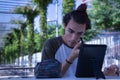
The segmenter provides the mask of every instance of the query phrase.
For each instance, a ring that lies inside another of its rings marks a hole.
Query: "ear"
[[[65,29],[67,27],[68,26],[64,23],[63,25]]]

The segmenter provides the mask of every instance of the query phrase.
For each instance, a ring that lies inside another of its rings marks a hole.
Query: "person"
[[[119,76],[120,72],[119,74],[119,67],[117,65],[113,64],[108,67],[105,67],[103,73],[107,76]]]
[[[91,28],[91,24],[89,23],[91,23],[86,11],[87,7],[87,5],[86,4],[82,4],[76,9],[78,10],[74,10],[66,14],[63,18],[64,32],[65,32],[64,35],[57,37],[52,38],[47,40],[44,45],[42,49],[42,61],[48,59],[56,59],[62,64],[61,73],[62,71],[62,76],[65,77],[75,77],[75,72],[77,64],[77,58],[79,54],[80,51],[79,46],[81,45],[82,37],[86,31],[87,30]]]

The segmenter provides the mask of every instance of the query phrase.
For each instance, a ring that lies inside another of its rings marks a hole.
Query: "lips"
[[[76,43],[76,42],[71,41],[73,42],[69,41],[69,46],[74,47]]]

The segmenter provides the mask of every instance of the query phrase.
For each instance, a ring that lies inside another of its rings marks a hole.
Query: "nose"
[[[76,42],[80,40],[79,38],[80,37],[75,34],[72,34],[71,39],[72,41],[76,41]]]

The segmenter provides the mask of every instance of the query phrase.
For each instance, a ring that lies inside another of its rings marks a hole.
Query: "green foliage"
[[[28,45],[27,43],[29,54],[33,54],[34,51],[33,46],[34,48],[34,29],[33,24],[29,24],[28,27],[28,32],[27,39]]]
[[[5,59],[4,57],[6,63],[9,63],[7,62],[12,63],[16,57],[18,57],[18,55],[20,52],[20,34],[19,36],[20,32],[19,30],[14,28],[12,31],[14,32],[12,33],[10,33],[4,38],[5,40],[4,53],[5,57],[4,55]]]
[[[13,50],[19,57],[20,56],[22,55],[23,56],[27,53],[29,53],[30,57],[29,55],[30,59],[32,58],[31,57],[34,52],[34,43],[35,45],[34,40],[34,19],[38,14],[38,13],[37,9],[35,9],[33,10],[31,6],[27,6],[23,7],[19,7],[15,9],[15,12],[19,14],[22,14],[27,18],[26,23],[22,23],[22,21],[12,21],[20,24],[21,24],[21,26],[20,30],[15,29],[14,28],[13,33],[11,33],[13,36],[12,40],[10,37],[11,41],[11,44],[8,42],[8,45],[5,46],[5,53],[8,54],[12,53]],[[27,37],[26,34],[26,26],[28,27],[27,32]],[[31,60],[28,61],[30,61],[30,67],[31,65]],[[10,48],[12,47],[15,49]],[[12,59],[12,57],[9,58]],[[8,41],[10,40],[6,40]],[[18,32],[20,33],[17,33]],[[13,45],[15,46],[12,46]]]
[[[60,36],[64,34],[64,27],[61,25],[60,24],[59,33]]]
[[[120,26],[119,28],[120,24],[120,16],[119,18],[120,12],[120,1],[118,0],[94,0],[92,10],[90,11],[90,15],[95,28],[98,29],[103,29],[111,31],[115,30],[113,31],[120,30]],[[96,26],[98,27],[95,27]]]
[[[3,48],[0,48],[0,63],[1,65],[4,61],[4,57],[2,56],[4,56],[4,52]]]
[[[26,17],[27,17],[28,20],[26,21],[29,23],[33,23],[34,22],[34,18],[38,15],[39,11],[36,9],[33,10],[33,7],[28,5],[29,6],[22,6],[15,8],[14,12],[18,14],[22,14]]]
[[[35,43],[34,47],[35,51],[33,52],[40,52],[42,48],[41,41],[42,39],[40,38],[42,38],[40,34],[39,33],[35,33]]]
[[[48,38],[50,38],[55,37],[56,31],[56,25],[52,24],[53,25],[48,25],[47,28]]]
[[[43,37],[39,40],[41,41],[40,44],[42,47],[43,45],[45,40],[48,38],[47,33],[47,8],[50,3],[52,3],[52,0],[45,0],[47,1],[41,0],[33,0],[33,1],[37,6],[39,11],[40,17],[40,28],[41,32],[40,33],[40,37]]]
[[[53,24],[49,25],[47,27],[48,38],[51,38],[56,36],[56,27],[57,25]],[[64,30],[62,25],[58,25],[58,30],[58,32],[59,36],[64,34]]]
[[[52,3],[52,0],[32,0],[33,2],[37,4],[39,9],[43,8],[48,6],[49,3]]]
[[[94,38],[96,37],[96,36],[99,32],[96,30],[90,29],[86,31],[83,37],[84,42],[85,41],[89,41]]]
[[[62,11],[63,15],[73,10],[75,6],[75,0],[63,0],[62,6],[63,8],[63,13]]]
[[[27,52],[29,55],[29,64],[31,67],[32,63],[32,59],[31,61],[32,57],[31,57],[35,50],[34,47],[35,44],[34,39],[34,19],[38,14],[38,10],[36,9],[32,10],[34,9],[30,6],[26,6],[24,7],[20,7],[16,9],[15,8],[16,13],[20,13],[24,15],[27,19],[26,22],[28,27],[27,34],[27,40],[26,44],[27,42],[26,49],[27,47]]]
[[[13,34],[12,33],[8,33],[7,36],[4,37],[4,45],[6,46],[13,43]]]

